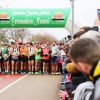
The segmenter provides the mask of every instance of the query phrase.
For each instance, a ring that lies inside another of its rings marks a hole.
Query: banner
[[[0,28],[25,28],[23,27],[30,28],[41,28],[52,27],[50,28],[57,27],[65,27],[65,25],[68,19],[71,9],[69,8],[52,9],[2,9],[1,7],[0,12]]]

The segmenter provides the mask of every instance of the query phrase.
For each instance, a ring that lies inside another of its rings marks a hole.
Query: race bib
[[[7,54],[4,54],[4,58],[7,58]]]
[[[18,59],[18,56],[12,56],[12,59]]]
[[[33,53],[34,52],[29,52],[30,57]]]
[[[15,56],[16,54],[14,51],[13,55]]]

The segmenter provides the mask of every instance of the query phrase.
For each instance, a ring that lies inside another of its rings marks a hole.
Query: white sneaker
[[[13,74],[14,74],[14,72],[10,73]]]
[[[16,71],[15,74],[18,74]]]
[[[31,74],[33,75],[34,73],[32,70]]]
[[[27,74],[31,75],[33,73],[30,72]]]

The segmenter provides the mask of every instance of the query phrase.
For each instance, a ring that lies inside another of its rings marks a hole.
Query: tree
[[[5,42],[6,40],[5,34],[4,33],[0,33],[0,43],[1,41]]]
[[[26,37],[27,35],[28,37],[28,33],[27,29],[19,29],[18,32],[18,34],[17,34],[19,38],[19,40],[20,38],[22,42]]]
[[[3,42],[1,41],[6,42],[7,42],[7,38],[5,33],[5,29],[0,29],[0,42]]]
[[[58,41],[56,38],[51,35],[46,33],[47,34],[38,34],[35,36],[33,36],[33,40],[31,41],[35,42],[46,43],[47,42]]]
[[[7,35],[8,33],[7,37],[10,39],[16,40],[15,41],[20,39],[23,43],[23,40],[30,34],[31,34],[27,29],[19,28],[16,28],[12,29],[8,29]]]

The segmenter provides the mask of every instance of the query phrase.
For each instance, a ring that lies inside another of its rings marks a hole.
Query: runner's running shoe
[[[15,74],[18,74],[16,70]]]
[[[59,73],[60,76],[61,74],[61,72],[57,72]]]
[[[39,72],[35,72],[35,75],[39,75]]]
[[[23,74],[27,74],[24,70]]]
[[[45,72],[42,73],[43,75],[47,73]]]
[[[31,74],[32,75],[35,73],[32,71]]]
[[[53,72],[51,72],[51,75],[55,75],[55,73]]]
[[[14,73],[15,72],[10,73],[13,75]]]
[[[23,75],[23,72],[21,70],[20,74]]]
[[[59,75],[59,72],[54,73],[57,75]]]
[[[40,71],[37,73],[41,74],[41,71]]]
[[[29,72],[28,75],[31,75],[33,73]]]
[[[45,75],[48,75],[50,73],[46,72]]]

